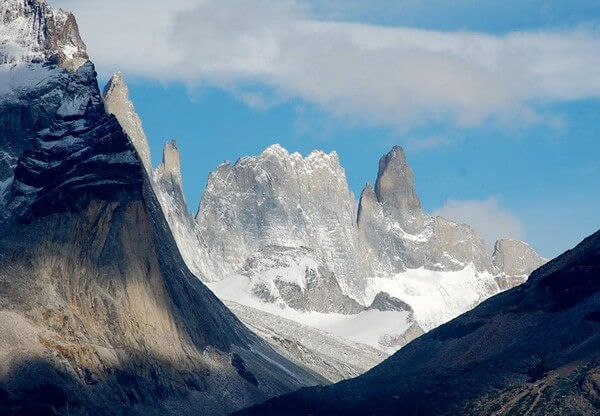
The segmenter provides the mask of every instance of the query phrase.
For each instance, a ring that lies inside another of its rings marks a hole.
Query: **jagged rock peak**
[[[263,155],[267,155],[271,154],[289,156],[290,154],[286,149],[279,144],[275,143],[267,147],[262,153]]]
[[[180,156],[176,141],[172,140],[165,143],[163,150],[163,155],[162,162],[159,168],[165,172],[169,172],[179,177],[181,176],[180,163]]]
[[[359,200],[357,216],[357,223],[361,225],[361,218],[368,208],[372,209],[373,205],[377,203],[377,197],[375,193],[374,189],[370,182],[366,184],[361,193]]]
[[[230,175],[238,175],[243,171],[252,173],[247,174],[245,180],[249,181],[246,185],[257,182],[275,180],[276,183],[284,176],[290,179],[295,175],[307,176],[314,175],[323,175],[327,181],[333,181],[338,186],[347,188],[345,171],[341,165],[337,152],[326,153],[319,150],[313,150],[308,156],[304,157],[298,152],[291,153],[279,144],[272,144],[257,156],[242,156],[232,165],[228,160],[218,166],[216,170],[209,174],[208,187],[218,178],[224,179]],[[283,175],[275,176],[271,174],[276,171],[282,171]]]
[[[48,61],[56,63],[71,70],[75,70],[88,60],[85,44],[80,36],[78,26],[74,16],[70,13],[61,10],[55,11],[43,0],[5,0],[0,3],[0,64],[9,64],[27,62],[39,62]]]
[[[415,213],[421,211],[421,205],[415,189],[413,172],[407,162],[403,149],[399,146],[394,146],[391,151],[380,159],[379,165],[379,169],[375,186],[375,193],[379,202],[385,206],[404,213]]]
[[[548,261],[540,256],[526,243],[518,240],[508,239],[502,239],[495,242],[494,252],[492,258],[492,263],[496,271],[500,276],[499,283],[502,288],[510,287],[523,282],[536,269]]]
[[[129,137],[137,151],[141,159],[146,170],[150,171],[152,166],[151,161],[150,148],[141,121],[129,96],[129,90],[125,82],[121,72],[116,72],[111,78],[106,85],[103,92],[104,103],[106,112],[115,116]]]
[[[242,161],[260,159],[264,159],[274,157],[285,160],[291,160],[291,162],[308,164],[310,166],[314,166],[326,164],[332,166],[338,166],[341,168],[337,152],[333,151],[329,154],[317,149],[313,150],[308,156],[304,157],[298,152],[291,153],[279,144],[276,143],[268,147],[257,157],[247,157],[241,158],[238,162]]]
[[[209,177],[196,218],[209,247],[216,252],[210,255],[211,259],[219,259],[226,268],[204,273],[208,275],[221,277],[238,269],[250,254],[268,245],[297,248],[303,246],[316,248],[316,258],[323,259],[339,279],[343,293],[357,299],[364,296],[361,287],[365,283],[360,280],[357,250],[358,244],[355,228],[355,198],[348,188],[345,173],[339,162],[337,154],[315,151],[305,157],[296,152],[291,154],[280,145],[274,144],[257,156],[242,157],[233,165],[226,163],[219,166]]]

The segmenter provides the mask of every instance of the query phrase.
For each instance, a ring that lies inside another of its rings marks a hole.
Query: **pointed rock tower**
[[[407,162],[403,149],[398,146],[394,146],[391,151],[380,159],[377,179],[375,185],[375,194],[380,204],[390,213],[395,212],[397,217],[409,215],[417,215],[421,213],[421,205],[415,189],[413,172]]]
[[[111,78],[104,89],[103,96],[106,112],[115,116],[131,140],[143,163],[147,171],[151,171],[152,167],[149,145],[145,133],[143,129],[141,120],[135,110],[134,106],[129,97],[129,90],[123,78],[121,72],[117,72]]]
[[[472,263],[480,271],[491,271],[491,265],[483,242],[469,226],[462,224],[457,224],[439,217],[435,218],[429,216],[422,211],[420,202],[415,190],[413,173],[407,162],[404,152],[399,146],[394,146],[391,151],[380,159],[378,174],[374,190],[369,184],[364,190],[360,199],[357,220],[367,264],[373,265],[373,275],[383,276],[421,267],[431,270],[447,271],[460,270]],[[493,292],[496,288],[493,283],[489,290]]]
[[[196,276],[204,281],[209,280],[205,274],[211,269],[205,265],[210,259],[210,251],[201,236],[195,220],[189,212],[183,191],[183,184],[181,174],[180,154],[176,142],[173,140],[165,143],[163,151],[162,163],[153,171],[152,179],[158,198],[174,236],[179,249],[187,265]]]

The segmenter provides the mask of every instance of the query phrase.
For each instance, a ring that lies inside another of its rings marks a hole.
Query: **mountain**
[[[349,341],[308,326],[262,311],[229,301],[228,305],[239,319],[280,353],[301,366],[309,368],[329,381],[336,381],[361,374],[385,358],[388,355],[366,345]],[[179,151],[174,140],[165,144],[162,163],[152,172],[151,182],[178,244],[178,248],[187,264],[197,277],[207,280],[203,272],[208,269],[205,264],[211,252],[199,231],[195,221],[189,213],[183,192]],[[128,94],[128,90],[122,75],[116,73],[105,87],[105,101],[107,97],[106,91],[114,91],[116,85],[122,93],[113,95],[114,107],[128,109],[124,114],[125,120],[139,120]],[[123,123],[125,132],[132,135],[138,134],[140,140],[132,142],[140,155],[148,148],[145,135],[139,134],[141,123]],[[309,290],[314,295],[308,295],[308,304],[312,306],[317,304],[326,305],[331,304],[323,299],[323,294],[330,293],[322,290],[322,286],[318,284],[311,284]],[[281,253],[272,247],[273,260],[282,263],[286,248]],[[357,302],[347,298],[348,308],[363,309]],[[326,282],[338,285],[328,271]],[[251,273],[252,256],[247,262],[246,269]],[[291,302],[295,302],[293,290],[288,297]],[[260,255],[253,259],[261,262]],[[321,280],[316,278],[315,283]]]
[[[545,261],[524,243],[510,240],[498,242],[495,256],[489,256],[483,241],[471,227],[424,213],[415,188],[413,174],[402,149],[397,146],[381,158],[375,186],[367,185],[363,191],[356,211],[356,201],[347,184],[345,173],[335,152],[326,154],[317,150],[305,157],[274,144],[258,156],[242,157],[236,163],[225,162],[210,174],[196,217],[189,216],[181,188],[181,176],[173,182],[158,169],[153,173],[159,188],[158,194],[180,249],[188,265],[221,299],[238,303],[377,348],[388,353],[393,352],[415,337],[467,311],[488,297],[525,281],[529,272]],[[384,310],[370,307],[375,300],[386,296],[395,299],[389,304],[406,306]]]
[[[472,310],[418,338],[378,366],[361,376],[332,386],[304,389],[237,413],[247,415],[293,415],[370,414],[377,415],[408,414],[417,415],[496,414],[558,415],[571,414],[591,415],[600,413],[600,246],[600,230],[570,250],[536,270],[524,284],[493,297]]]
[[[395,146],[389,153],[381,158],[375,188],[367,184],[361,195],[358,211],[358,228],[368,254],[368,262],[372,270],[370,274],[374,276],[387,276],[399,273],[409,269],[423,268],[435,271],[459,271],[471,264],[477,272],[492,271],[491,263],[483,241],[469,225],[455,223],[440,217],[431,217],[423,212],[415,188],[413,174],[401,147]],[[490,293],[498,290],[494,287],[490,287]]]
[[[88,61],[73,15],[52,10],[43,0],[6,0],[2,2],[2,58],[0,67],[2,115],[2,151],[4,155],[0,225],[0,360],[0,414],[190,414],[224,414],[299,387],[326,382],[322,377],[287,359],[251,332],[189,271],[177,247],[136,144],[115,116],[110,114],[98,88],[94,66]],[[164,171],[171,171],[168,156]]]
[[[529,275],[537,268],[544,264],[547,260],[539,256],[530,246],[523,242],[517,240],[501,239],[496,242],[492,258],[492,262],[497,276],[498,283],[503,290],[517,285],[526,280]]]
[[[273,145],[257,157],[243,157],[234,164],[225,163],[218,167],[209,177],[196,218],[200,230],[221,267],[207,274],[213,280],[219,280],[238,271],[248,257],[261,251],[266,247],[308,247],[311,252],[310,256],[325,262],[332,273],[336,275],[341,291],[360,302],[364,293],[364,279],[361,278],[357,236],[355,232],[355,207],[354,196],[348,189],[344,171],[335,152],[327,154],[316,150],[305,158],[297,153],[291,154],[278,145]]]

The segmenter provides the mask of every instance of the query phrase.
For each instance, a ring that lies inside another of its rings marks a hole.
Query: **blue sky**
[[[305,155],[314,149],[338,152],[352,190],[358,196],[365,182],[375,180],[378,159],[396,143],[404,146],[415,175],[417,190],[425,210],[470,223],[488,240],[500,236],[523,238],[547,258],[557,255],[600,227],[600,137],[600,80],[597,71],[600,54],[600,2],[580,0],[575,7],[562,1],[501,1],[382,0],[367,8],[362,1],[327,0],[313,4],[299,1],[175,0],[166,7],[161,0],[145,2],[144,12],[125,1],[99,7],[98,2],[65,0],[52,3],[75,12],[90,53],[103,83],[112,72],[122,69],[149,139],[155,165],[159,163],[164,140],[176,139],[181,150],[184,187],[190,210],[195,212],[209,173],[222,161],[257,154],[273,142]],[[105,31],[107,20],[118,30]]]

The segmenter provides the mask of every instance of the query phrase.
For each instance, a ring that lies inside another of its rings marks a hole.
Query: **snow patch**
[[[409,320],[409,312],[403,311],[386,311],[368,310],[352,315],[347,315],[334,313],[304,312],[293,309],[282,303],[275,304],[262,302],[250,293],[249,288],[251,286],[250,279],[244,276],[237,275],[217,282],[205,283],[220,299],[230,301],[273,314],[354,342],[368,345],[387,353],[393,353],[396,349],[380,344],[381,336],[388,335],[394,336],[404,334],[411,324]]]

